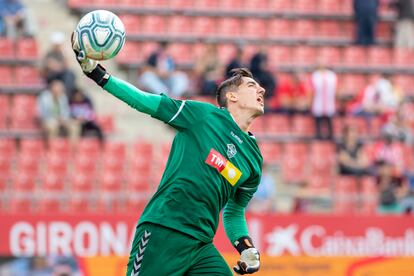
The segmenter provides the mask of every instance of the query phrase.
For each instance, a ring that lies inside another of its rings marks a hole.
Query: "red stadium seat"
[[[293,33],[294,37],[301,40],[305,39],[314,38],[316,29],[315,22],[311,20],[305,20],[299,19],[301,20],[295,20],[293,24]]]
[[[385,48],[374,47],[370,47],[368,50],[368,64],[373,67],[382,66],[386,66],[391,65],[392,61],[392,54],[391,49]]]
[[[117,172],[105,171],[105,169],[100,179],[98,179],[98,184],[100,188],[104,191],[111,192],[118,192],[121,190],[122,184],[122,174],[121,174]]]
[[[43,180],[42,178],[42,183],[41,187],[42,191],[48,191],[63,192],[65,188],[65,173],[60,174],[56,172],[47,171],[44,175]]]
[[[265,133],[267,131],[264,129],[265,125],[265,117],[267,116],[263,116],[256,118],[253,122],[249,131],[255,135],[260,135]]]
[[[232,57],[235,56],[236,50],[236,49],[233,44],[219,44],[218,47],[218,52],[219,60],[221,60],[221,62],[225,63],[229,62]]]
[[[340,81],[339,86],[338,92],[340,96],[355,96],[368,84],[367,80],[365,76],[360,74],[343,74]]]
[[[263,19],[255,18],[247,18],[243,20],[243,31],[242,33],[243,37],[252,38],[265,38],[267,35],[267,21]],[[250,2],[252,1],[248,1],[246,2]]]
[[[168,0],[145,0],[145,6],[149,8],[168,8]]]
[[[397,67],[411,67],[414,63],[414,52],[410,49],[403,49],[399,48],[401,49],[394,49],[393,56],[393,65]]]
[[[341,61],[342,55],[340,48],[334,47],[320,47],[318,53],[318,57],[320,61],[324,64],[328,64],[337,65],[341,64],[342,60]]]
[[[351,46],[349,47],[345,47],[343,53],[343,65],[350,66],[366,66],[367,64],[367,60],[366,55],[367,57],[366,49],[362,47],[355,46]]]
[[[94,0],[93,2],[96,7],[99,8],[111,8],[118,5],[118,0]]]
[[[105,143],[104,152],[105,156],[111,156],[117,158],[125,158],[126,154],[126,147],[125,143],[112,141],[108,141]]]
[[[199,36],[203,36],[207,37],[216,36],[217,28],[217,23],[215,19],[216,18],[203,16],[198,16],[193,19],[192,30],[192,35]]]
[[[350,15],[352,14],[354,9],[353,8],[353,0],[344,0],[346,1],[341,1],[342,3],[342,9],[344,14]],[[341,5],[340,3],[339,5]]]
[[[53,213],[57,213],[62,211],[62,199],[61,199],[56,195],[47,194],[39,197],[36,202],[36,206],[35,211],[41,213],[49,213],[47,214]]]
[[[261,11],[268,11],[269,9],[269,2],[272,2],[272,0],[257,0],[253,1],[244,1],[244,8],[245,10],[250,12],[252,11],[256,11],[260,12]],[[275,10],[278,11],[280,10]],[[275,2],[274,0],[273,2]]]
[[[285,182],[292,183],[297,183],[304,182],[306,178],[307,174],[307,151],[308,153],[307,145],[303,143],[289,142],[284,145],[284,149],[282,163],[282,168],[283,178]]]
[[[72,192],[68,201],[67,212],[71,213],[80,214],[88,213],[92,211],[90,197],[86,194],[80,193],[76,193]]]
[[[14,75],[11,67],[5,66],[0,66],[0,76],[1,74],[0,83],[0,88],[5,87],[5,88],[9,87],[14,86]]]
[[[31,212],[33,207],[32,205],[33,205],[32,199],[29,195],[23,194],[15,194],[10,197],[7,210],[13,213],[18,213],[27,214]]]
[[[293,9],[298,13],[313,13],[318,11],[317,0],[295,0],[297,1],[293,1]]]
[[[218,2],[218,7],[217,7],[219,10],[232,11],[241,9],[243,6],[243,0],[221,0],[219,1]]]
[[[394,25],[392,23],[388,22],[379,21],[377,25],[376,32],[376,36],[378,39],[391,40],[393,35],[393,27]]]
[[[279,13],[283,13],[292,11],[293,7],[293,1],[279,0],[268,0],[268,10],[275,11],[276,11]]]
[[[194,0],[194,7],[200,10],[206,10],[217,9],[219,0]]]
[[[0,193],[4,194],[6,190],[7,190],[9,185],[8,186],[9,180],[9,174],[3,174],[0,168]],[[1,208],[1,202],[0,204],[0,210]]]
[[[266,128],[265,129],[268,134],[276,135],[277,136],[281,135],[281,136],[290,134],[290,124],[289,117],[286,115],[272,114],[265,116],[266,123],[265,124]]]
[[[86,173],[86,172],[95,173],[96,173],[97,170],[99,157],[96,155],[91,155],[87,153],[82,152],[78,152],[80,153],[77,153],[74,159],[74,167],[75,171]]]
[[[137,35],[141,33],[141,28],[142,24],[141,23],[141,19],[139,16],[131,14],[121,14],[120,17],[125,27],[126,33],[129,35]],[[124,50],[119,53],[121,53],[126,50],[124,49],[122,49]]]
[[[319,173],[328,177],[328,176],[333,174],[334,166],[336,158],[336,153],[334,144],[330,142],[311,142],[310,147],[309,156],[311,156],[310,161],[310,167],[311,173],[309,174]]]
[[[357,179],[353,177],[349,176],[338,176],[334,182],[335,185],[334,190],[335,202],[334,200],[335,208],[336,213],[355,213],[357,209],[356,207],[357,199]]]
[[[292,21],[285,19],[270,19],[268,28],[268,32],[267,37],[270,39],[288,39],[293,37],[293,32]]]
[[[153,181],[151,177],[151,174],[147,171],[133,171],[127,175],[126,180],[126,188],[128,192],[138,192],[143,194],[147,194],[151,193],[153,188],[154,188]]]
[[[406,94],[414,96],[414,78],[410,75],[397,75],[393,77],[393,79],[396,85],[398,85]]]
[[[94,189],[95,177],[95,173],[93,172],[87,172],[75,171],[75,172],[71,174],[68,183],[69,183],[69,187],[72,192],[86,192],[86,193],[90,192]]]
[[[99,140],[92,138],[84,138],[86,139],[82,139],[78,142],[77,149],[77,153],[80,154],[84,154],[94,157],[100,154],[101,152],[101,146]]]
[[[168,19],[167,30],[167,34],[170,36],[186,36],[191,34],[192,18],[188,16],[178,15],[173,15],[175,16],[170,16]]]
[[[341,5],[341,2],[336,1],[338,0],[319,0],[318,11],[322,13],[331,15],[334,14],[339,14],[343,13],[343,5]]]
[[[122,206],[119,195],[118,193],[104,191],[104,192],[100,193],[96,203],[96,211],[99,213],[116,213],[122,210]],[[122,199],[122,203],[124,203],[125,199]]]
[[[336,39],[340,38],[340,24],[339,22],[330,20],[331,21],[327,21],[323,20],[325,21],[319,21],[316,32],[316,37],[328,40],[329,39]]]
[[[0,176],[7,177],[5,176],[9,177],[11,175],[12,165],[14,161],[15,154],[15,150],[14,141],[10,139],[0,139]]]
[[[15,191],[20,191],[33,192],[35,188],[36,184],[36,176],[35,174],[26,172],[19,171],[13,176],[12,181],[12,190]]]
[[[45,152],[45,145],[43,140],[41,139],[22,139],[20,143],[20,150],[25,153],[30,155],[34,155],[38,158],[43,156]]]
[[[122,7],[131,8],[141,8],[145,7],[145,0],[118,0],[118,5]]]
[[[244,36],[244,31],[242,34],[241,29],[242,31],[241,23],[241,19],[235,18],[223,17],[218,19],[218,23],[217,23],[219,27],[217,30],[217,35],[223,37],[237,37]]]
[[[39,56],[37,42],[32,38],[23,38],[25,39],[20,39],[17,41],[16,58],[20,60],[36,60]]]
[[[307,66],[315,64],[316,62],[317,55],[316,54],[316,49],[315,47],[305,46],[298,46],[293,49],[293,55],[292,53],[293,59],[293,63],[298,66]]]
[[[27,66],[20,66],[22,67],[17,67],[15,71],[16,84],[19,86],[24,87],[34,87],[39,88],[43,86],[43,82],[41,78],[37,69],[33,67]]]
[[[148,198],[144,197],[143,197],[139,194],[129,194],[126,200],[127,200],[126,204],[125,209],[126,212],[141,213],[144,209],[148,202]]]
[[[62,138],[53,138],[55,139],[50,139],[48,143],[49,143],[48,150],[53,153],[58,154],[65,157],[69,156],[72,152],[71,146],[69,142],[69,140]]]
[[[363,177],[361,180],[361,191],[362,201],[361,212],[365,214],[369,214],[371,215],[376,213],[378,204],[378,195],[379,193],[376,180],[374,177],[372,177],[366,176],[368,177]]]
[[[190,44],[184,43],[175,43],[170,46],[168,50],[169,52],[176,62],[181,63],[190,63],[193,61],[192,57],[192,53]]]
[[[308,176],[307,184],[306,188],[308,192],[309,193],[314,195],[315,196],[319,197],[323,196],[327,196],[329,195],[332,181],[332,176],[328,174],[329,175],[327,175],[323,173],[314,173],[310,172]]]
[[[29,95],[15,95],[13,98],[11,112],[11,128],[15,129],[26,130],[33,130],[38,128],[38,125],[36,121],[37,112],[36,101],[36,97]]]
[[[19,172],[20,172],[24,171],[28,173],[32,173],[35,177],[39,174],[41,166],[43,162],[43,160],[39,156],[28,153],[22,152],[18,155],[17,162],[17,167]]]
[[[315,135],[315,125],[313,117],[304,115],[297,115],[293,117],[291,130],[292,134],[297,136],[304,137],[314,137]]]
[[[279,143],[271,142],[263,142],[259,145],[263,158],[263,162],[266,163],[281,163],[282,151],[281,146]]]
[[[66,175],[68,168],[68,163],[69,165],[71,159],[68,160],[69,155],[65,155],[58,152],[49,151],[46,158],[45,169],[46,173],[53,173],[57,174]]]
[[[5,59],[13,59],[15,58],[15,54],[14,49],[13,40],[6,38],[0,37],[0,60]]]
[[[94,0],[68,0],[68,7],[73,8],[77,8],[89,6],[89,5],[93,4]]]
[[[7,95],[0,95],[0,129],[4,129],[8,128],[9,114],[10,109],[10,105],[9,96]]]
[[[292,63],[291,54],[291,47],[287,46],[273,46],[269,48],[269,52],[268,56],[269,60],[269,64],[271,64],[277,67],[278,66],[285,65],[289,65]]]
[[[165,17],[161,16],[153,15],[144,15],[146,16],[142,16],[141,25],[142,23],[141,30],[141,34],[150,35],[164,35],[166,32],[166,21]]]
[[[126,42],[123,47],[123,48],[116,57],[117,62],[123,64],[128,64],[135,63],[139,62],[143,60],[144,56],[141,56],[139,45],[139,43],[131,41],[126,41]]]
[[[192,8],[195,1],[189,0],[169,0],[170,9],[184,10]]]

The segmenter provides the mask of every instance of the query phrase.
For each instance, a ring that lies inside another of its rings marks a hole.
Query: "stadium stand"
[[[366,48],[353,45],[352,1],[316,0],[262,0],[258,1],[238,0],[215,1],[157,0],[134,1],[130,0],[69,0],[66,5],[76,16],[96,8],[107,8],[118,13],[125,24],[128,36],[124,48],[116,59],[120,67],[135,74],[160,40],[172,41],[170,50],[179,67],[191,73],[194,60],[204,51],[206,41],[218,43],[220,59],[228,63],[238,44],[244,44],[243,60],[247,61],[263,45],[267,48],[270,66],[280,82],[284,74],[299,71],[310,72],[318,68],[320,62],[327,63],[339,76],[338,107],[355,101],[374,75],[384,73],[392,74],[394,82],[406,92],[406,96],[413,96],[414,51],[392,48],[392,27],[396,16],[386,8],[381,10],[377,45]],[[97,139],[81,139],[76,146],[64,138],[53,139],[44,144],[39,138],[41,134],[37,123],[36,96],[44,87],[40,72],[35,65],[39,58],[39,46],[34,38],[22,38],[16,41],[0,37],[0,133],[4,138],[0,138],[0,190],[9,196],[7,200],[1,197],[3,209],[6,204],[10,206],[6,211],[17,212],[52,210],[63,212],[122,212],[142,209],[156,187],[167,159],[170,144],[156,144],[151,141],[141,140],[129,144],[108,139],[103,145]],[[350,116],[340,108],[333,121],[336,141],[319,141],[314,139],[315,132],[313,118],[305,114],[270,113],[255,122],[252,131],[258,138],[265,161],[279,173],[281,181],[288,187],[304,187],[307,191],[305,197],[329,198],[333,211],[341,213],[374,213],[377,205],[378,191],[374,177],[368,175],[361,178],[338,175],[336,168],[336,143],[340,140],[343,126],[347,124],[357,125],[363,137],[366,148],[380,136],[384,118],[378,116],[369,121],[362,117]],[[100,115],[97,120],[107,134],[115,132],[116,126],[111,115]],[[195,93],[193,99],[215,103],[214,99],[201,97]],[[405,163],[414,164],[411,158]],[[412,144],[406,150],[412,152]]]

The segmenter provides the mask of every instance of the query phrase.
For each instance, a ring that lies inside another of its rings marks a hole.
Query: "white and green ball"
[[[95,10],[84,15],[79,22],[75,30],[75,43],[78,43],[79,50],[83,50],[88,58],[96,60],[105,60],[110,59],[117,55],[124,45],[126,34],[124,25],[118,16],[111,12],[106,10]]]

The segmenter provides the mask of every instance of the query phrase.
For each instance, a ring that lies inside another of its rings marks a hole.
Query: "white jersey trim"
[[[250,191],[248,190],[253,190],[256,188],[239,187],[238,189]]]
[[[186,100],[184,100],[181,104],[177,112],[168,122],[169,123],[171,123],[179,114],[182,110],[185,104]]]

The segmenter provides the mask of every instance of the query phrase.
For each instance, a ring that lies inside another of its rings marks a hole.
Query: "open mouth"
[[[258,97],[257,100],[258,103],[262,106],[264,106],[264,101],[262,97]]]

